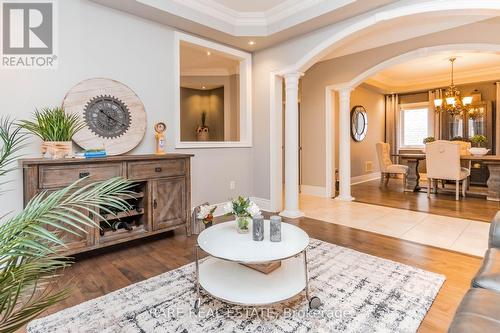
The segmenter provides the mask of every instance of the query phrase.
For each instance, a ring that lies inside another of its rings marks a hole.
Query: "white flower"
[[[250,202],[250,204],[247,210],[249,214],[253,217],[255,217],[261,215],[261,213],[260,209],[254,202]]]
[[[233,209],[233,207],[232,202],[228,202],[224,207],[224,210],[226,214],[234,214]]]
[[[210,213],[211,215],[212,209],[213,211],[214,206],[208,205],[203,205],[198,209],[200,209],[198,215],[197,213],[197,218],[200,219],[205,219],[207,218]]]

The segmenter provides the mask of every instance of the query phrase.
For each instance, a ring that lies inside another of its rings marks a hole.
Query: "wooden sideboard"
[[[191,198],[190,159],[193,155],[187,154],[168,154],[164,155],[128,155],[89,159],[61,159],[57,160],[43,159],[21,159],[20,163],[23,169],[24,205],[37,194],[43,191],[54,191],[65,187],[82,178],[86,178],[85,182],[101,181],[120,176],[134,182],[133,199],[127,199],[134,208],[130,211],[103,215],[109,223],[103,221],[95,216],[90,216],[102,229],[88,227],[85,233],[79,232],[80,236],[67,232],[61,234],[67,246],[66,255],[78,253],[145,237],[183,227],[189,236],[191,232],[190,224]],[[129,229],[123,228],[124,224]]]

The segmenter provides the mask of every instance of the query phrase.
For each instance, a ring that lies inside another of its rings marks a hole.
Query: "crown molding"
[[[397,93],[444,87],[450,84],[450,73],[430,77],[429,79],[401,80],[393,79],[395,78],[378,74],[366,80],[365,83],[383,90],[391,92],[399,92]],[[456,85],[469,84],[469,83],[491,81],[497,80],[500,76],[500,66],[486,68],[455,73],[454,80]]]
[[[235,36],[248,36],[265,37],[289,28],[296,25],[353,3],[360,0],[340,0],[336,1],[322,0],[287,0],[265,11],[253,12],[248,12],[238,11],[223,5],[213,0],[135,0],[137,3],[176,15],[195,22],[201,22],[208,27],[229,33]]]

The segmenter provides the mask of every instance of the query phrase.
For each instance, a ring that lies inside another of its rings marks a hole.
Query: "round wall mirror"
[[[367,114],[366,109],[362,106],[354,106],[351,111],[351,135],[354,140],[358,142],[362,141],[366,137],[368,124]]]

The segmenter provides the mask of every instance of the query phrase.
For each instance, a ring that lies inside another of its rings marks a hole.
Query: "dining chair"
[[[404,165],[396,164],[393,163],[390,157],[390,146],[388,143],[380,142],[376,143],[376,147],[377,155],[379,163],[381,175],[381,185],[383,184],[385,178],[385,184],[387,185],[391,174],[403,174],[403,189],[407,188],[406,187],[406,179],[408,170],[408,166]]]
[[[426,144],[425,151],[426,155],[427,177],[428,181],[427,192],[427,196],[430,197],[433,180],[448,180],[455,181],[456,184],[455,199],[459,201],[460,189],[460,182],[462,182],[462,194],[465,198],[465,193],[467,186],[467,180],[471,172],[466,168],[461,167],[460,156],[460,144],[443,140],[440,140]]]

